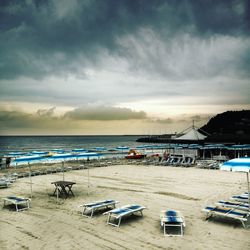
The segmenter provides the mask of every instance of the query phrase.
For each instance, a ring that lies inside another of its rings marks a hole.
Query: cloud
[[[23,76],[38,79],[53,75],[64,76],[73,73],[85,77],[84,68],[98,64],[104,50],[114,56],[125,56],[123,49],[117,39],[121,37],[134,36],[142,29],[150,30],[159,37],[161,41],[173,47],[181,33],[209,40],[215,36],[239,36],[249,34],[249,4],[245,1],[226,0],[216,3],[209,0],[200,2],[194,1],[166,1],[158,0],[149,2],[138,0],[130,1],[124,0],[118,1],[114,0],[102,1],[59,1],[50,0],[44,1],[16,1],[2,1],[0,13],[1,19],[1,33],[0,37],[1,59],[0,75],[2,79],[13,79]],[[125,49],[129,51],[132,47]]]
[[[142,111],[138,112],[132,110],[127,108],[106,107],[99,107],[101,106],[95,107],[91,107],[87,106],[89,107],[73,109],[73,111],[69,111],[65,113],[64,118],[69,118],[73,120],[95,120],[104,121],[121,120],[142,119],[146,119],[147,117],[146,113]]]
[[[102,121],[131,120],[143,120],[147,118],[146,112],[137,112],[130,109],[125,108],[103,107],[99,106],[91,107],[90,106],[85,108],[77,108],[71,111],[66,112],[62,115],[56,117],[55,112],[56,107],[52,107],[47,109],[39,109],[34,113],[27,113],[20,110],[18,111],[13,111],[1,110],[0,113],[1,127],[4,128],[12,127],[25,128],[29,128],[33,127],[42,128],[46,126],[53,128],[54,127],[61,127],[74,126],[74,122],[91,121]]]
[[[1,110],[0,113],[1,126],[0,135],[17,134],[33,135],[66,134],[72,135],[87,134],[154,134],[171,133],[175,131],[182,130],[191,124],[192,118],[188,115],[183,115],[183,121],[180,117],[172,118],[160,119],[149,117],[143,112],[136,112],[130,109],[106,107],[96,107],[91,107],[91,113],[85,108],[79,108],[71,111],[59,116],[55,114],[55,107],[44,109],[40,109],[33,113],[29,113],[21,111],[13,111]],[[204,118],[199,120],[195,125],[203,125],[208,121]],[[102,115],[98,114],[102,111]]]
[[[167,119],[149,119],[149,121],[153,123],[168,124],[173,124],[175,122],[174,119],[170,118],[165,118]]]
[[[55,107],[51,107],[53,108],[45,109],[39,109],[37,110],[37,114],[40,116],[47,117],[45,116],[50,117],[54,115],[54,110],[57,108]]]
[[[15,127],[19,126],[21,127],[30,126],[28,125],[33,123],[32,115],[23,112],[17,111],[1,111],[0,114],[1,126],[2,130],[4,127]]]
[[[171,39],[165,40],[159,35],[152,30],[148,29],[142,29],[137,33],[118,38],[118,42],[126,54],[132,72],[141,73],[141,75],[151,76],[151,78],[156,78],[172,80],[174,82],[182,81],[186,79],[193,79],[191,80],[214,78],[222,75],[223,76],[231,77],[237,74],[243,77],[250,77],[246,64],[250,58],[250,37],[237,37],[226,35],[214,35],[210,37],[200,37],[185,32],[175,35]]]
[[[8,111],[2,110],[1,112],[0,110],[1,129],[12,128],[23,128],[27,129],[35,127],[39,128],[43,128],[47,126],[53,126],[54,122],[56,127],[57,126],[59,122],[59,119],[56,117],[52,117],[51,114],[47,113],[48,114],[44,113],[42,115],[37,112],[36,114],[32,114],[20,111]]]
[[[48,127],[79,126],[82,121],[106,122],[138,120],[138,123],[146,120],[153,126],[148,116],[157,112],[162,119],[154,118],[157,124],[166,125],[171,124],[171,114],[188,112],[193,114],[199,108],[204,113],[209,113],[212,106],[249,106],[250,22],[250,5],[248,0],[197,1],[189,0],[182,1],[112,0],[101,1],[97,0],[68,0],[23,1],[14,0],[10,1],[0,1],[0,103],[28,103],[37,107],[41,103],[43,107],[66,107],[71,110],[60,117],[56,117],[54,108],[37,110],[36,114],[29,115],[25,113],[1,114],[11,126],[20,119],[20,126],[28,126],[33,123],[40,127],[46,122]]]

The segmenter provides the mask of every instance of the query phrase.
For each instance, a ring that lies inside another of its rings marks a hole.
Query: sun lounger
[[[116,203],[120,203],[118,201],[112,200],[101,200],[103,201],[98,201],[91,203],[89,203],[81,205],[79,206],[83,208],[82,213],[82,215],[88,217],[92,218],[93,215],[96,210],[105,209],[110,208],[108,207],[115,208]]]
[[[244,195],[235,195],[230,198],[231,200],[235,200],[236,201],[248,203],[248,196],[243,194]]]
[[[4,206],[12,204],[14,204],[16,208],[17,213],[18,212],[24,210],[26,210],[30,208],[30,204],[31,200],[27,198],[12,196],[7,196],[9,197],[2,198],[4,202],[4,203],[3,207]],[[22,208],[18,208],[18,204],[20,206],[22,206]]]
[[[229,218],[237,220],[241,222],[244,228],[246,228],[246,224],[248,221],[250,213],[246,212],[243,212],[235,211],[235,209],[218,206],[206,206],[202,211],[206,213],[206,220],[214,215],[217,215],[223,217]]]
[[[143,215],[142,211],[146,208],[145,207],[140,205],[132,204],[133,205],[128,205],[105,212],[104,214],[108,214],[107,224],[114,226],[119,227],[121,222],[121,219],[126,216],[130,216],[136,213],[139,213],[142,217]],[[117,224],[116,222],[117,220]]]
[[[176,157],[175,161],[171,164],[178,166],[176,165],[180,165],[183,160],[183,157]]]
[[[194,165],[195,161],[195,158],[191,157],[185,157],[187,158],[185,162],[181,164],[184,166],[187,167]]]
[[[173,210],[162,210],[160,214],[160,221],[161,227],[163,227],[165,237],[166,236],[183,236],[183,235],[185,224],[184,218],[180,211]],[[180,229],[180,233],[175,234],[171,233],[169,229],[175,227],[179,227]]]
[[[171,165],[173,163],[174,159],[174,157],[173,156],[169,156],[166,160],[162,161],[161,165],[168,166],[166,165]]]
[[[217,202],[216,205],[225,207],[239,209],[237,210],[249,211],[249,204],[235,201],[227,201],[221,200]]]
[[[10,186],[11,184],[12,183],[6,180],[0,180],[0,188],[6,188]]]

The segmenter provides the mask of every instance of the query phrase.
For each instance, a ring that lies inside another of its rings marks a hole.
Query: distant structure
[[[201,130],[197,127],[195,127],[194,122],[193,120],[193,125],[190,127],[186,129],[180,133],[174,138],[172,139],[183,141],[204,141],[207,137],[208,135],[209,134],[204,131]],[[200,133],[203,132],[204,134]],[[201,132],[198,131],[200,130]]]
[[[139,142],[166,143],[197,143],[202,144],[207,143],[211,144],[211,143],[236,144],[250,144],[250,110],[244,110],[240,111],[227,111],[217,115],[211,118],[207,124],[200,128],[196,128],[194,125],[194,121],[192,126],[177,134],[170,134],[158,135],[147,137],[138,138],[137,141]]]
[[[195,126],[193,120],[193,123],[191,127],[189,127],[181,132],[182,133],[167,135],[159,135],[148,137],[139,138],[138,137],[137,142],[144,142],[163,143],[181,143],[186,144],[195,143],[199,143],[203,144],[208,136],[209,136],[209,134],[203,130]]]

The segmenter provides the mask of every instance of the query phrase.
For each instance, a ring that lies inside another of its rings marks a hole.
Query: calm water
[[[71,150],[77,148],[81,148],[89,150],[95,147],[104,147],[108,149],[114,148],[120,146],[136,147],[143,144],[135,141],[140,136],[0,136],[0,153],[3,154],[11,152],[17,152],[22,151],[26,152],[35,151],[48,151],[54,149],[58,149]]]

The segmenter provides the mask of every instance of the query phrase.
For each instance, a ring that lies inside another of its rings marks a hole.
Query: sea
[[[130,135],[122,136],[123,135],[112,136],[108,136],[103,136],[0,136],[0,153],[1,155],[12,152],[19,152],[42,151],[49,151],[57,149],[60,149],[65,151],[69,151],[74,149],[79,148],[92,151],[95,148],[99,147],[103,147],[107,149],[110,149],[118,147],[125,147],[134,148],[138,146],[144,144],[135,141],[141,136]]]
[[[0,136],[0,165],[8,165],[8,161],[10,160],[10,166],[26,165],[33,163],[52,163],[66,161],[75,161],[82,159],[86,160],[106,158],[118,158],[123,157],[128,154],[129,150],[133,148],[142,153],[148,155],[162,154],[167,147],[167,144],[159,144],[151,143],[150,145],[146,145],[141,142],[137,142],[137,139],[141,136],[132,135],[102,136],[97,136]]]
[[[95,159],[115,157],[124,157],[124,154],[127,154],[130,148],[136,148],[141,146],[143,144],[135,141],[140,137],[134,135],[118,136],[103,136],[0,136],[0,157],[2,164],[7,158],[12,160],[10,166],[20,165],[32,163],[43,163],[82,159]],[[47,153],[52,153],[52,157],[47,157]]]

